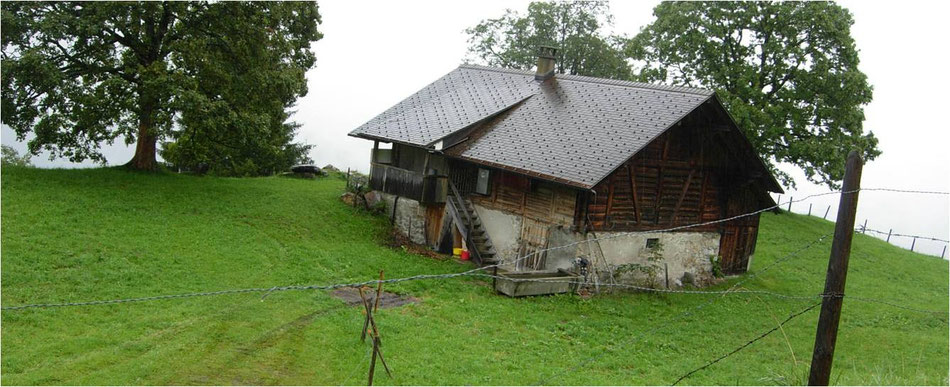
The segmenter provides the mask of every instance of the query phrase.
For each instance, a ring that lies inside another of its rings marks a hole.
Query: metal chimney
[[[555,64],[557,48],[549,46],[539,46],[539,52],[537,68],[535,80],[542,82],[553,77],[555,73]]]

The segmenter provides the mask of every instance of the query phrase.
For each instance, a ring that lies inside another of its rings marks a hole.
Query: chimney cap
[[[539,57],[552,59],[556,59],[556,55],[558,48],[553,46],[541,45],[538,48],[538,53]]]

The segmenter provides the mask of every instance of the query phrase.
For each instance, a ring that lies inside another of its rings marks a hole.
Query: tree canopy
[[[484,20],[467,30],[469,46],[468,51],[476,60],[491,66],[529,70],[533,70],[537,62],[539,46],[552,46],[558,48],[555,69],[556,73],[620,79],[626,79],[632,75],[623,51],[623,39],[606,33],[604,29],[613,22],[606,2],[531,2],[525,15],[509,9],[501,18]]]
[[[863,132],[864,106],[872,100],[872,89],[865,75],[858,69],[859,57],[850,30],[853,20],[849,11],[831,2],[663,2],[654,9],[655,21],[643,29],[628,45],[628,54],[643,65],[639,72],[640,80],[714,89],[760,153],[767,156],[773,170],[786,185],[795,186],[791,176],[774,168],[777,162],[786,162],[801,168],[810,181],[835,187],[843,177],[846,156],[852,148],[860,150],[865,160],[871,160],[880,154],[875,135]]]
[[[155,170],[157,143],[167,140],[165,156],[172,162],[202,164],[226,173],[267,173],[281,167],[306,154],[309,147],[292,142],[297,125],[289,121],[289,108],[307,92],[305,72],[316,63],[309,45],[320,38],[318,5],[308,2],[2,2],[2,121],[14,129],[21,140],[31,133],[36,136],[27,144],[34,155],[42,149],[77,162],[86,159],[102,161],[99,145],[124,137],[129,144],[136,143],[136,153],[128,165],[136,169]]]
[[[608,8],[603,2],[532,2],[526,15],[509,10],[500,18],[484,20],[466,31],[469,35],[469,54],[486,65],[529,70],[535,67],[539,45],[551,45],[560,48],[556,72],[619,79],[628,79],[713,89],[771,169],[786,186],[794,186],[794,179],[776,167],[778,163],[788,163],[802,169],[810,181],[835,187],[843,177],[845,159],[851,149],[860,149],[866,161],[880,154],[874,134],[863,130],[864,108],[872,99],[872,88],[858,66],[858,52],[849,31],[854,19],[846,9],[829,2],[664,2],[654,8],[655,20],[630,39],[608,34],[605,28],[612,19]]]

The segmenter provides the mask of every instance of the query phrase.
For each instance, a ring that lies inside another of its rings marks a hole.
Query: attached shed
[[[678,281],[708,277],[716,261],[727,274],[745,271],[754,252],[758,226],[757,214],[725,222],[711,222],[775,205],[768,193],[783,191],[712,91],[587,77],[553,74],[550,55],[541,55],[537,73],[464,64],[350,133],[376,142],[371,160],[371,184],[392,207],[393,220],[417,241],[446,251],[463,241],[481,263],[512,262],[511,270],[548,270],[571,267],[577,257],[585,257],[611,272],[616,268],[656,263],[657,245],[663,245],[664,275]],[[379,143],[392,143],[391,149],[381,149]],[[677,232],[658,232],[678,227]],[[589,239],[597,242],[571,244]]]

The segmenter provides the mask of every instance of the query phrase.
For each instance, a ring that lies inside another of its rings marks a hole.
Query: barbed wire
[[[727,289],[726,292],[734,291],[742,285],[765,272],[797,256],[806,251],[815,245],[823,241],[832,234],[828,233],[820,236],[819,238],[806,244],[802,247],[778,259],[757,272],[752,272],[746,277],[741,279]],[[620,344],[627,345],[640,338],[652,335],[662,329],[671,326],[671,322],[687,317],[700,310],[716,302],[725,296],[711,298],[705,302],[698,305],[692,309],[688,309],[666,320],[652,329],[639,335],[630,335],[627,340],[623,340]],[[587,365],[591,362],[605,356],[610,348],[607,348],[599,353],[585,359],[571,367],[539,380],[538,385],[546,384],[545,381],[576,370]],[[615,347],[619,344],[615,343],[611,347]]]
[[[497,267],[513,264],[541,253],[575,246],[585,243],[589,243],[626,236],[641,234],[667,233],[697,227],[721,223],[759,214],[779,208],[785,204],[792,202],[804,201],[810,198],[829,195],[854,193],[861,190],[838,191],[809,195],[804,198],[781,203],[755,211],[716,220],[655,230],[627,232],[587,239],[558,246],[546,248],[511,260],[503,260],[496,264],[479,267],[462,272],[439,274],[425,274],[379,281],[375,280],[327,285],[301,285],[275,286],[263,288],[250,288],[176,294],[117,299],[76,302],[48,303],[38,303],[14,306],[3,306],[0,310],[8,311],[39,308],[48,308],[118,304],[221,295],[264,292],[264,298],[274,292],[297,290],[329,290],[347,287],[359,287],[377,284],[381,282],[385,284],[419,280],[438,279],[446,279],[470,275]],[[622,287],[635,288],[646,291],[658,291],[658,289],[639,287],[630,285],[618,284]],[[732,291],[727,290],[718,294],[724,294]],[[668,292],[685,292],[679,290]]]
[[[886,300],[871,298],[852,296],[846,296],[845,299],[854,300],[869,303],[876,303],[889,306],[896,308],[912,311],[928,314],[947,316],[950,312],[950,311],[946,311],[923,309],[915,308],[902,305],[895,302]]]
[[[950,240],[942,239],[933,237],[925,236],[914,235],[904,234],[890,232],[883,232],[883,231],[870,228],[866,228],[862,227],[857,227],[854,231],[865,232],[869,232],[881,235],[888,235],[894,237],[903,237],[914,238],[924,240],[929,240],[941,242],[950,243]]]
[[[787,323],[793,319],[813,309],[822,304],[819,302],[811,305],[797,312],[790,315],[783,321],[776,326],[767,331],[766,331],[747,342],[741,345],[728,353],[721,356],[683,375],[674,381],[671,385],[675,386],[680,382],[694,374],[703,370],[741,351],[747,347],[780,329]]]
[[[37,303],[24,305],[0,307],[0,310],[7,311],[29,309],[118,304],[185,298],[233,294],[267,292],[264,296],[273,292],[296,290],[326,290],[347,287],[356,287],[377,284],[380,280],[328,285],[312,285],[304,286],[296,285],[238,289],[153,296],[77,302],[47,303]],[[520,261],[535,256],[540,253],[572,247],[581,244],[633,235],[644,234],[668,233],[696,227],[706,226],[730,221],[763,213],[780,207],[782,203],[758,210],[717,220],[709,221],[657,230],[627,232],[587,239],[558,246],[542,249],[516,258],[510,261],[503,260],[495,264],[484,266],[461,272],[444,274],[427,274],[383,280],[384,284],[427,279],[444,279],[464,276],[506,265],[515,264]],[[810,195],[800,200],[815,197],[836,194],[857,192],[858,190],[844,192],[839,191]]]
[[[944,191],[937,191],[915,190],[900,189],[888,188],[861,188],[861,190],[866,191],[875,191],[892,192],[901,193],[924,194],[949,195],[950,195],[950,192]]]
[[[821,294],[811,295],[791,295],[764,290],[751,290],[747,289],[730,291],[726,290],[721,291],[709,290],[675,289],[654,288],[635,285],[631,284],[613,283],[601,283],[599,287],[613,287],[631,289],[651,293],[674,294],[709,295],[743,294],[772,296],[771,297],[791,299],[814,299],[822,296]],[[484,277],[519,283],[530,282],[552,284],[585,285],[589,285],[589,282],[576,280],[572,281],[568,280],[564,281],[536,278],[514,278],[509,276],[474,273],[472,276]]]

